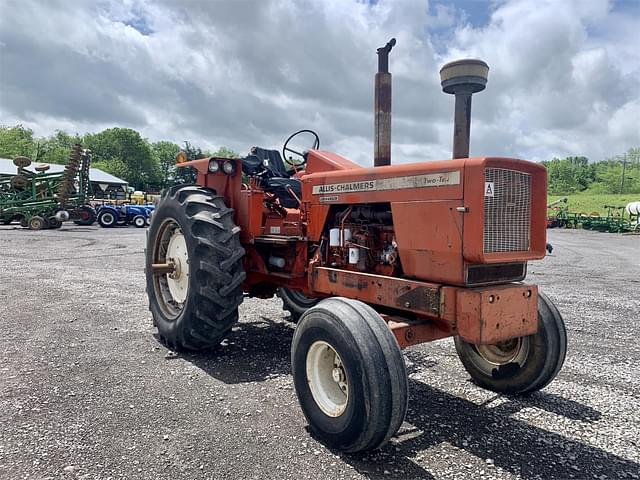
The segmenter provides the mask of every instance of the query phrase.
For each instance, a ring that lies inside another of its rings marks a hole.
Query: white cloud
[[[394,83],[393,160],[397,162],[436,159],[450,155],[454,98],[440,92],[438,69],[447,60],[467,56],[482,57],[491,67],[488,89],[474,97],[471,153],[513,156],[538,160],[556,156],[583,154],[595,160],[639,145],[640,92],[637,87],[640,64],[637,11],[621,11],[605,1],[503,1],[495,3],[487,24],[471,23],[469,13],[453,6],[429,5],[423,1],[381,2],[310,1],[154,2],[140,0],[81,2],[14,1],[0,3],[0,121],[5,124],[21,122],[43,135],[60,128],[74,132],[94,131],[113,125],[133,127],[152,140],[190,141],[209,149],[224,145],[244,153],[254,144],[278,148],[289,133],[303,127],[317,130],[325,147],[364,164],[371,163],[373,75],[376,67],[375,49],[394,35],[399,41],[390,56]]]

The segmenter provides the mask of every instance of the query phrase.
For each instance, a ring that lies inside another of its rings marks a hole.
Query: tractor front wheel
[[[172,349],[196,351],[212,348],[220,342],[238,319],[238,307],[244,298],[241,285],[246,276],[242,262],[244,251],[239,239],[240,228],[233,222],[233,210],[226,206],[223,197],[217,196],[211,190],[196,186],[178,186],[170,189],[163,195],[154,213],[148,234],[145,269],[149,307],[162,342]]]
[[[397,432],[405,417],[408,397],[408,381],[402,353],[393,335],[380,315],[368,305],[355,300],[338,297],[333,297],[321,301],[303,314],[294,334],[291,353],[294,384],[301,408],[312,430],[321,441],[333,448],[348,452],[372,450],[383,445]]]
[[[146,226],[146,221],[144,216],[140,215],[136,215],[133,219],[132,224],[133,222],[134,226],[138,228],[142,228]]]
[[[307,297],[302,292],[289,289],[285,287],[278,288],[277,295],[283,300],[283,310],[289,311],[292,323],[297,323],[302,315],[310,308],[316,305],[321,299]]]
[[[567,337],[564,321],[556,307],[546,295],[538,293],[538,332],[532,335],[513,339],[493,345],[477,345],[466,342],[459,337],[455,337],[455,344],[458,355],[463,365],[474,381],[481,387],[501,393],[524,394],[542,389],[554,379],[562,367],[566,355]]]

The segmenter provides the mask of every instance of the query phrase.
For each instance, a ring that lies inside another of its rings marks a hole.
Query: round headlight
[[[208,167],[209,172],[214,173],[218,172],[220,168],[220,167],[219,163],[215,160],[211,159],[213,160],[210,160]]]
[[[235,163],[232,161],[226,161],[223,165],[223,170],[225,174],[230,175],[234,173],[235,173]]]

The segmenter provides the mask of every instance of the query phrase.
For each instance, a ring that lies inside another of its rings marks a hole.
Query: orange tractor
[[[375,91],[375,167],[363,167],[337,154],[319,149],[319,136],[308,129],[291,136],[281,152],[254,147],[248,157],[233,159],[211,157],[178,163],[197,170],[197,184],[171,187],[160,198],[149,229],[146,256],[147,288],[152,315],[162,341],[172,349],[198,351],[217,346],[238,320],[238,308],[245,296],[269,298],[278,292],[297,323],[291,350],[293,379],[299,402],[312,430],[327,445],[350,453],[382,446],[401,426],[407,409],[408,381],[401,348],[453,336],[457,353],[474,382],[496,392],[524,393],[542,389],[558,374],[566,353],[566,329],[557,308],[533,285],[524,283],[528,261],[545,257],[546,169],[538,164],[517,159],[492,157],[468,158],[471,95],[485,88],[489,67],[478,59],[447,63],[440,72],[444,92],[455,94],[454,159],[390,166],[391,76],[388,71],[388,55],[395,40],[378,50],[379,67]],[[291,145],[298,134],[314,137],[310,150],[301,151]]]

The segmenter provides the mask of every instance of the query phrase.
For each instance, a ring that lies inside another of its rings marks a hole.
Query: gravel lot
[[[69,225],[58,231],[34,232],[0,226],[0,479],[84,478],[88,479],[349,478],[578,478],[583,479],[640,478],[640,237],[567,230],[548,232],[556,250],[543,262],[532,263],[528,280],[539,284],[559,306],[569,329],[569,354],[558,379],[541,392],[523,399],[497,395],[474,386],[458,361],[450,339],[406,350],[411,396],[407,421],[389,445],[375,453],[348,456],[329,451],[308,433],[293,390],[288,358],[293,327],[283,314],[279,300],[247,300],[241,308],[241,322],[218,351],[204,355],[174,355],[156,341],[144,290],[143,265],[144,232],[133,227],[109,230]]]

